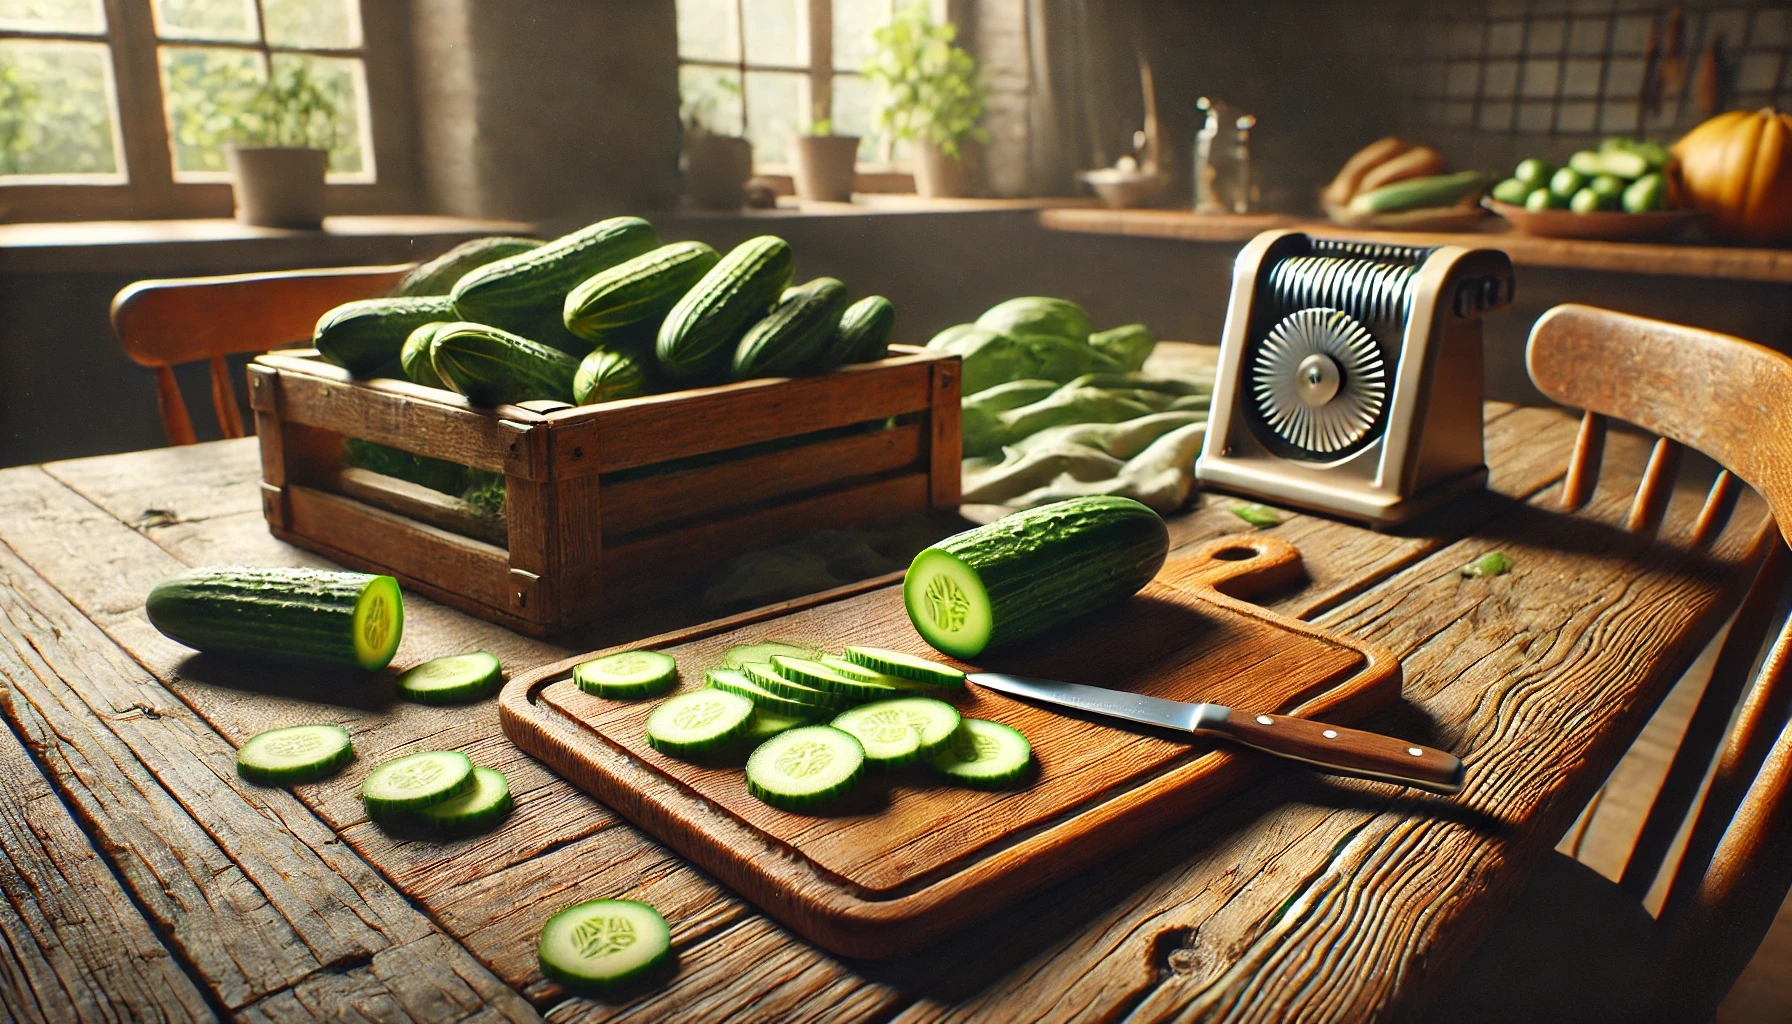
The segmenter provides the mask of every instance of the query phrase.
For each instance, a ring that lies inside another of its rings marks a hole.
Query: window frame
[[[149,0],[102,0],[106,21],[105,37],[6,30],[5,37],[103,41],[110,49],[124,182],[74,181],[0,183],[0,218],[9,221],[47,221],[166,219],[233,216],[234,200],[229,180],[176,180],[160,78],[157,33]],[[365,106],[375,179],[371,182],[340,181],[326,185],[327,214],[411,213],[418,195],[416,157],[408,141],[413,135],[411,85],[405,71],[409,55],[409,5],[377,2],[361,3]],[[182,39],[166,40],[172,46],[221,46],[267,52],[264,35],[257,42],[223,43]],[[317,53],[341,57],[346,51],[317,51],[280,47],[273,52]]]

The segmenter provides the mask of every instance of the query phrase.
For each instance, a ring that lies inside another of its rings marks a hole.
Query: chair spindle
[[[1741,492],[1741,483],[1729,470],[1722,470],[1716,478],[1697,519],[1690,537],[1690,543],[1695,548],[1704,547],[1714,542],[1727,525]]]
[[[1681,444],[1664,437],[1657,440],[1638,488],[1628,517],[1627,528],[1633,534],[1650,534],[1658,528],[1671,498],[1683,451]]]
[[[158,403],[165,432],[171,445],[184,445],[196,443],[196,438],[189,415],[172,368],[166,365],[154,367]]]
[[[1608,419],[1603,415],[1589,411],[1584,415],[1562,486],[1561,507],[1566,511],[1574,511],[1585,505],[1595,490],[1602,460]]]
[[[245,436],[236,394],[227,362],[222,355],[212,356],[210,362],[213,403],[222,435],[229,440]]]

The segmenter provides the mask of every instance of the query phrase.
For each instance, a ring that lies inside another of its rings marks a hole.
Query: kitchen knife
[[[1140,723],[1238,743],[1283,758],[1301,761],[1326,771],[1399,784],[1454,795],[1463,787],[1464,764],[1452,754],[1384,735],[1290,716],[1242,713],[1222,705],[1182,702],[1083,684],[996,673],[974,673],[967,676],[968,681],[1005,694]]]

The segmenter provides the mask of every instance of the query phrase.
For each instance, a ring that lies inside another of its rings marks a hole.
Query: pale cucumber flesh
[[[1000,788],[1018,781],[1028,774],[1032,765],[1031,747],[1024,735],[1011,727],[979,719],[965,719],[946,745],[929,762],[934,769],[953,781],[974,788]]]
[[[543,928],[538,947],[538,958],[544,974],[575,992],[603,995],[651,973],[670,957],[670,931],[663,917],[650,905],[634,901],[594,900],[565,908],[551,917]]]
[[[657,750],[673,756],[690,756],[710,753],[728,745],[745,734],[752,724],[755,710],[752,701],[741,695],[709,687],[667,698],[646,720],[646,735],[649,743]]]
[[[471,787],[473,766],[464,754],[451,751],[425,751],[386,762],[375,768],[362,785],[361,794],[371,817],[419,810],[459,796]]]
[[[472,785],[465,793],[439,804],[427,807],[416,813],[417,820],[430,829],[445,835],[464,835],[489,829],[503,819],[513,806],[507,779],[501,772],[483,767],[474,767]]]
[[[501,666],[497,658],[485,651],[468,654],[435,658],[408,669],[398,677],[397,687],[404,696],[419,703],[436,704],[451,704],[480,699],[490,694],[502,680]]]
[[[766,803],[788,810],[803,810],[825,804],[845,794],[858,782],[865,760],[863,748],[852,735],[830,726],[815,725],[796,728],[778,734],[759,746],[748,759],[745,771],[749,792]]]
[[[958,557],[938,548],[929,548],[918,554],[904,579],[904,601],[916,630],[929,645],[942,652],[959,658],[971,658],[982,652],[989,643],[994,623],[988,594],[979,575]]]
[[[635,699],[665,692],[678,682],[677,663],[670,657],[657,651],[623,651],[580,664],[574,669],[574,681],[582,689],[597,696],[613,699]]]
[[[354,758],[349,732],[335,725],[303,725],[266,731],[251,738],[238,750],[237,765],[239,774],[250,781],[265,785],[282,785],[314,781],[333,775]]]

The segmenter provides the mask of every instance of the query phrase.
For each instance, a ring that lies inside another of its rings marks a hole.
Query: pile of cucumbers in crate
[[[662,244],[653,224],[633,216],[603,220],[550,242],[499,236],[466,243],[407,274],[390,297],[348,302],[326,313],[317,324],[313,342],[323,358],[361,377],[403,377],[421,385],[453,391],[482,406],[538,401],[591,404],[735,380],[823,373],[842,365],[872,361],[886,356],[895,310],[887,299],[874,295],[852,302],[842,281],[824,276],[792,288],[793,258],[788,242],[773,236],[755,236],[723,256],[701,241]]]
[[[720,665],[705,671],[705,686],[665,698],[645,720],[647,743],[668,756],[706,764],[744,753],[747,789],[760,800],[785,810],[808,811],[839,801],[857,786],[867,769],[885,771],[923,763],[939,777],[971,788],[998,789],[1024,779],[1033,764],[1030,744],[1019,731],[998,723],[964,717],[941,697],[962,691],[964,673],[952,667],[895,651],[855,645],[836,655],[775,642],[731,647]],[[626,700],[660,696],[676,686],[679,676],[675,660],[656,650],[619,651],[575,667],[573,679],[583,691],[608,699]]]

